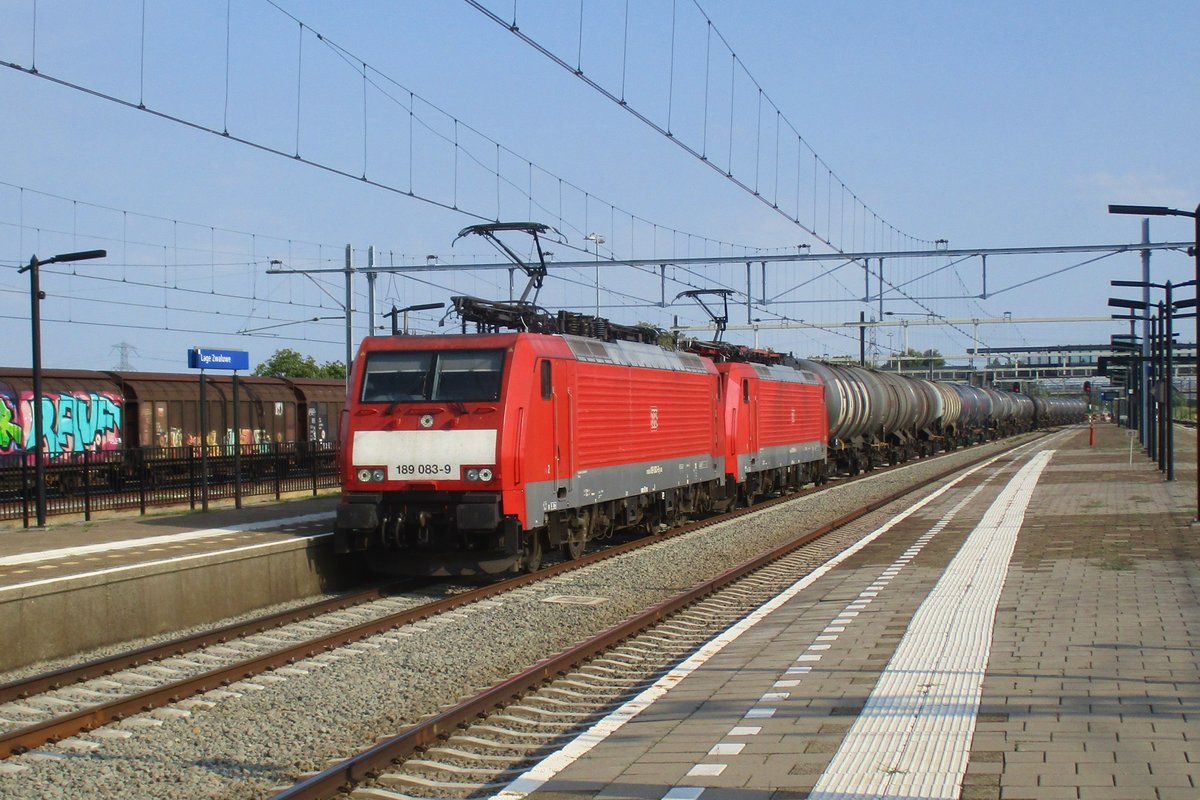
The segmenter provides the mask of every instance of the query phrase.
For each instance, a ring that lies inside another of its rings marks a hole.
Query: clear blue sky
[[[138,370],[182,371],[191,345],[249,350],[252,365],[282,346],[333,361],[344,359],[341,277],[265,274],[271,259],[294,268],[340,267],[347,242],[355,248],[356,265],[376,246],[382,263],[422,263],[433,253],[456,272],[379,278],[379,307],[449,300],[450,295],[508,296],[508,274],[469,269],[502,259],[483,243],[466,240],[450,246],[460,227],[499,215],[503,220],[532,219],[560,228],[566,242],[548,245],[559,261],[591,258],[586,232],[606,238],[599,255],[642,259],[812,246],[813,253],[830,249],[464,2],[0,2],[0,60],[232,136],[228,139],[11,68],[0,69],[0,96],[8,113],[0,131],[0,291],[5,295],[3,365],[30,364],[28,278],[15,269],[35,255],[106,247],[110,257],[90,264],[45,267],[44,365],[63,368],[112,368],[124,341]],[[949,239],[950,248],[1129,243],[1140,238],[1140,220],[1106,213],[1109,202],[1193,208],[1200,202],[1200,5],[1193,2],[965,3],[488,0],[482,4],[846,251],[906,247],[914,240]],[[886,263],[887,277],[917,301],[889,292],[885,309],[956,319],[1107,316],[1110,278],[1138,278],[1140,261],[1132,254],[1069,269],[1092,255],[1019,257],[988,260],[989,299],[961,297],[981,293],[980,263],[906,259]],[[861,301],[862,268],[771,266],[764,294],[776,301],[751,313],[757,318],[840,322],[879,312]],[[601,313],[622,322],[701,323],[694,306],[657,307],[659,280],[626,267],[599,271]],[[1118,323],[978,326],[983,346],[1106,341]],[[541,305],[587,310],[597,302],[596,271],[552,270]],[[853,335],[789,331],[760,333],[760,343],[806,355],[858,354]],[[688,287],[745,287],[745,266],[668,271],[667,300]],[[964,353],[971,329],[909,327],[910,346]],[[1181,252],[1153,256],[1154,280],[1191,279],[1194,262]],[[1154,241],[1192,239],[1191,220],[1159,217],[1150,223]],[[355,337],[366,331],[366,280],[355,282]],[[875,337],[880,356],[900,347],[901,330],[881,329]],[[414,316],[413,327],[437,330],[436,313]],[[753,293],[764,293],[757,265]]]

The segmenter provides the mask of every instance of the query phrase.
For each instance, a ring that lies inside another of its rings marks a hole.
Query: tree
[[[942,368],[945,364],[945,360],[937,349],[929,349],[922,352],[910,347],[903,352],[889,358],[885,368],[891,370],[903,369],[907,371]]]
[[[320,373],[318,377],[331,380],[345,380],[347,377],[347,369],[345,364],[340,361],[329,361],[323,363],[319,369]]]
[[[346,365],[339,361],[333,361],[318,365],[313,356],[303,356],[295,350],[284,348],[277,351],[268,359],[257,366],[253,374],[257,376],[332,379],[346,379]]]

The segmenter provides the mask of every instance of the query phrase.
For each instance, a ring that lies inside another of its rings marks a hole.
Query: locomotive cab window
[[[750,392],[749,381],[746,379],[742,379],[742,385],[743,403],[750,403]]]
[[[552,381],[551,362],[547,360],[540,361],[540,375],[541,397],[544,401],[552,398]]]
[[[502,350],[486,351],[446,351],[437,354],[434,384],[430,399],[452,401],[495,401],[499,399],[504,354]]]
[[[362,402],[386,403],[393,402],[418,401],[426,399],[426,382],[431,370],[433,352],[374,352],[369,354],[366,362],[361,397]]]
[[[403,351],[401,352],[376,351],[368,354],[360,398],[364,403],[392,403],[434,401],[480,402],[498,400],[504,359],[504,350]]]

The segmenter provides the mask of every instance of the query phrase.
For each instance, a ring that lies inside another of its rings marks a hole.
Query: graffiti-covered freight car
[[[205,415],[200,410],[200,375],[68,370],[42,370],[43,447],[48,465],[77,464],[101,456],[108,481],[119,484],[129,470],[203,444],[211,453],[228,452],[237,444],[245,454],[278,445],[334,443],[345,396],[343,381],[240,377],[235,425],[232,376],[205,375]],[[32,459],[34,435],[32,375],[28,369],[0,368],[0,466],[17,466]]]
[[[234,420],[232,377],[206,376],[205,398],[206,416],[205,434],[201,434],[198,376],[169,374],[107,372],[118,384],[127,407],[126,446],[130,448],[157,447],[162,448],[195,445],[251,445],[333,440],[346,390],[342,381],[297,381],[258,377],[240,378],[238,389],[238,420]]]
[[[61,458],[86,451],[120,450],[123,445],[125,422],[125,402],[119,385],[110,377],[102,373],[79,371],[44,370],[42,380],[43,436],[47,458]],[[10,461],[32,450],[33,433],[32,376],[29,370],[0,369],[0,456]]]

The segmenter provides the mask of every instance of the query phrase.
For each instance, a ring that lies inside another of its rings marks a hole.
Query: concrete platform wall
[[[81,576],[0,590],[0,671],[7,670],[193,626],[206,625],[278,603],[294,601],[336,589],[347,583],[333,556],[329,538],[311,539],[305,537],[269,550],[218,554],[198,558],[183,566],[176,562],[145,565],[101,576]]]

